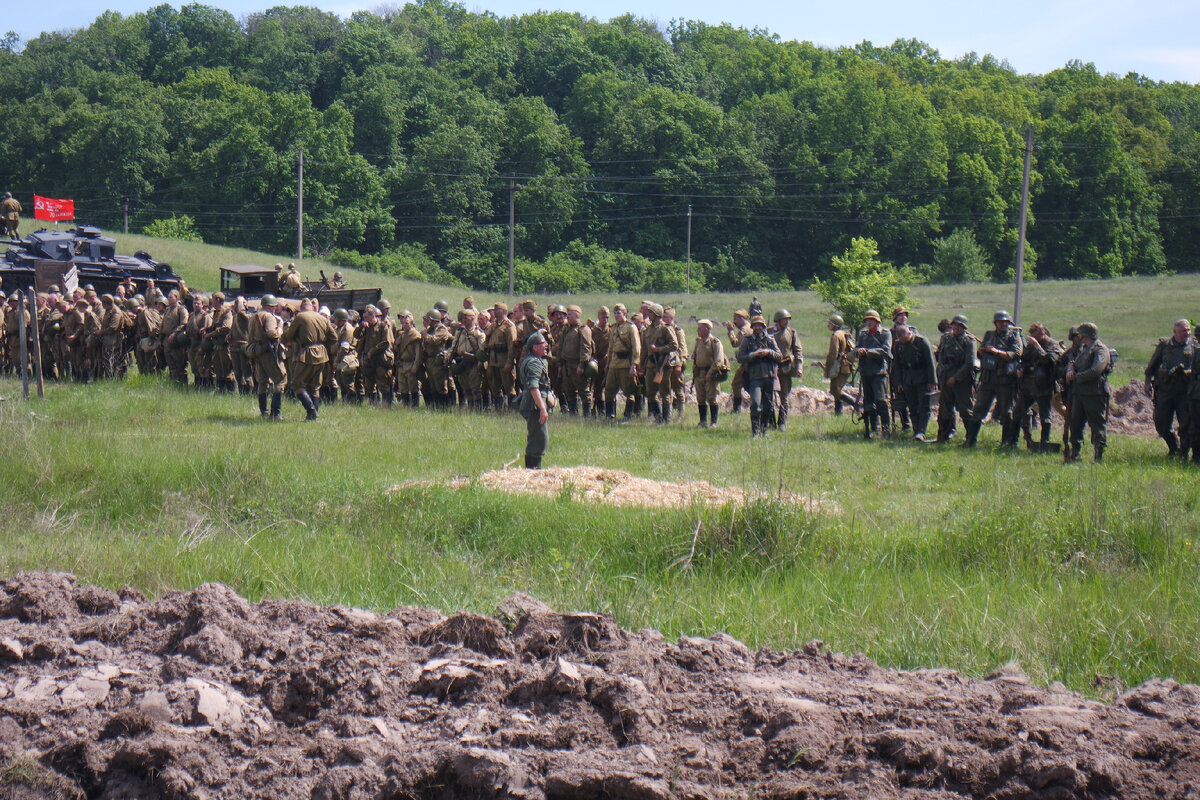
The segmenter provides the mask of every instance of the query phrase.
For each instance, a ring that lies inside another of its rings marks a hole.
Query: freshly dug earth
[[[26,573],[0,582],[0,797],[183,798],[624,798],[630,800],[749,797],[824,798],[1187,798],[1200,793],[1200,688],[1160,679],[1124,693],[1109,706],[1066,691],[1033,687],[1015,668],[978,681],[947,670],[900,672],[881,668],[862,656],[831,654],[817,641],[796,652],[752,651],[725,635],[669,641],[654,631],[622,631],[606,615],[557,613],[521,594],[504,601],[498,619],[402,607],[385,615],[293,601],[249,602],[214,584],[149,602],[130,590],[119,594],[79,584],[67,574]]]

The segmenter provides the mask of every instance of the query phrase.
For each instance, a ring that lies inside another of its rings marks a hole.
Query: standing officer
[[[549,377],[546,357],[549,345],[544,335],[538,331],[528,337],[524,347],[525,355],[519,367],[519,378],[523,388],[518,408],[527,423],[527,436],[524,466],[528,469],[539,469],[548,445],[548,433],[547,424],[549,409],[546,401],[549,388]]]
[[[853,345],[848,331],[844,330],[844,320],[839,314],[831,314],[827,321],[827,326],[831,333],[828,350],[823,367],[825,376],[830,382],[830,392],[834,400],[834,412],[836,416],[842,415],[844,403],[851,402],[841,393],[853,370]]]
[[[981,363],[980,379],[975,402],[970,421],[965,422],[966,434],[964,446],[975,447],[980,426],[994,404],[993,419],[1000,423],[1002,430],[1001,447],[1016,447],[1019,427],[1012,418],[1017,384],[1017,374],[1023,349],[1023,342],[1019,329],[1015,328],[1007,311],[1001,310],[993,314],[994,329],[986,333],[978,352]]]
[[[624,420],[629,420],[633,415],[635,387],[638,366],[641,356],[641,338],[636,328],[627,318],[627,308],[619,302],[613,308],[615,323],[608,328],[608,367],[606,371],[604,397],[606,418],[616,420],[616,396],[618,389],[624,393],[625,399]]]
[[[858,360],[865,427],[864,435],[868,439],[889,433],[890,428],[888,401],[888,380],[889,366],[892,355],[890,331],[882,328],[879,312],[869,308],[864,314],[865,328],[859,332],[855,344],[855,356]]]
[[[742,338],[736,356],[737,361],[746,366],[745,379],[747,392],[750,397],[751,435],[756,438],[763,435],[767,426],[774,420],[773,402],[778,365],[785,359],[775,339],[767,332],[765,319],[759,314],[750,319],[751,334]]]
[[[1101,462],[1106,443],[1106,428],[1107,410],[1110,394],[1107,377],[1111,369],[1111,358],[1109,350],[1098,338],[1098,329],[1093,323],[1086,322],[1078,325],[1079,352],[1068,368],[1066,379],[1071,389],[1070,450],[1065,456],[1065,461],[1070,462],[1078,461],[1083,439],[1083,430],[1085,422],[1090,428],[1095,462]]]
[[[937,376],[940,393],[939,398],[937,443],[945,442],[950,439],[955,428],[955,413],[957,412],[965,427],[970,417],[974,401],[977,348],[978,342],[968,329],[968,319],[964,314],[957,314],[951,322],[949,332],[943,335],[937,354]]]
[[[280,344],[282,326],[275,312],[279,303],[273,295],[267,294],[260,301],[260,310],[251,317],[247,332],[247,353],[252,361],[260,414],[264,417],[268,417],[267,398],[268,391],[271,396],[269,416],[273,420],[281,420],[281,405],[282,393],[287,387],[287,376],[284,364],[283,350]]]
[[[930,394],[937,389],[936,370],[932,349],[927,339],[906,324],[900,323],[893,328],[897,339],[893,344],[893,356],[892,375],[898,402],[904,405],[911,423],[914,441],[924,442],[929,419]]]
[[[793,378],[799,381],[802,377],[803,358],[801,345],[796,330],[790,327],[791,314],[785,308],[775,311],[773,318],[775,325],[770,334],[775,339],[784,358],[778,368],[779,389],[777,407],[777,426],[779,430],[785,430],[789,411],[789,401]]]
[[[1180,454],[1185,460],[1192,437],[1189,432],[1191,418],[1188,395],[1194,353],[1198,349],[1192,336],[1188,319],[1179,319],[1174,324],[1172,337],[1160,339],[1145,371],[1146,384],[1154,402],[1154,424],[1159,435],[1168,444],[1168,457]],[[1178,437],[1172,427],[1176,420],[1178,424]]]

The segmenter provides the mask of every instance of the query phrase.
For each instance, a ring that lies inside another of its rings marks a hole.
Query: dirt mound
[[[1109,430],[1113,432],[1156,436],[1153,417],[1154,406],[1143,381],[1135,379],[1126,386],[1114,390],[1110,406],[1109,421]]]
[[[501,606],[503,620],[402,608],[385,615],[292,602],[247,603],[222,586],[208,585],[151,602],[79,586],[70,575],[21,574],[0,583],[0,797],[339,798],[665,798],[784,797],[1018,798],[1117,797],[1127,800],[1194,797],[1200,789],[1200,688],[1161,679],[1131,690],[1108,706],[1056,688],[1035,688],[1014,668],[977,681],[943,669],[905,673],[880,668],[865,657],[830,653],[818,641],[792,653],[752,652],[726,635],[668,641],[654,631],[624,632],[607,615],[556,613],[532,598],[516,594]]]

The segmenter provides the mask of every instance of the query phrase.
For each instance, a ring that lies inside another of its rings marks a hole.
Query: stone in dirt
[[[795,652],[752,651],[725,634],[668,641],[655,631],[625,632],[606,614],[562,614],[525,595],[502,603],[502,623],[487,617],[405,608],[382,615],[288,601],[249,603],[215,584],[148,602],[129,593],[119,602],[62,574],[26,573],[0,582],[0,640],[63,643],[39,658],[7,658],[0,673],[0,768],[24,757],[37,768],[36,783],[0,785],[0,796],[27,797],[520,798],[530,800],[616,798],[868,797],[937,800],[956,798],[1183,798],[1200,796],[1200,688],[1160,679],[1122,693],[1109,705],[1058,688],[1038,688],[1011,664],[982,681],[949,670],[903,672],[881,668],[863,656],[841,656],[815,641]]]

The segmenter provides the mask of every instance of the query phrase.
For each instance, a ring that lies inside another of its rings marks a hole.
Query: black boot
[[[271,397],[270,418],[277,421],[282,419],[281,412],[282,392],[274,392]]]
[[[1101,444],[1095,444],[1094,447],[1094,463],[1101,463],[1102,461],[1105,446]]]
[[[741,391],[733,394],[732,398],[731,413],[736,414],[740,413],[742,401]]]
[[[649,400],[648,399],[647,404],[648,417],[654,422],[658,422],[659,414],[659,405],[657,401]]]
[[[258,394],[258,400],[260,415],[264,418],[268,416],[267,394]]]
[[[717,427],[718,415],[718,406],[715,404],[708,404],[710,415],[710,427],[714,428]]]
[[[306,411],[305,422],[318,420],[317,411],[312,399],[306,390],[297,390],[296,397]]]
[[[394,400],[394,394],[390,391],[384,393],[382,398],[384,407],[391,408],[393,404]]]
[[[589,398],[584,397],[582,401],[582,416],[586,419],[591,418],[593,413],[592,404]]]
[[[526,454],[525,459],[525,468],[535,470],[541,468],[542,456],[535,456]]]
[[[964,423],[966,432],[963,447],[975,447],[977,442],[977,438],[980,427],[980,422],[969,421]]]
[[[698,427],[707,427],[708,409],[707,404],[698,404],[699,420]]]
[[[752,437],[757,438],[761,436],[763,432],[762,427],[762,416],[761,412],[755,411],[752,406],[749,412],[751,427]]]
[[[1046,422],[1041,424],[1040,429],[1040,433],[1039,450],[1042,452],[1047,452],[1050,441],[1052,427],[1050,423]]]
[[[604,411],[606,418],[611,421],[615,421],[616,415],[617,404],[615,400],[611,401],[605,401],[604,406],[605,406]]]

